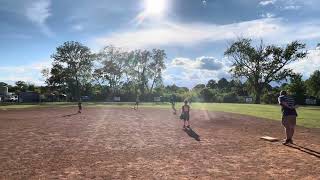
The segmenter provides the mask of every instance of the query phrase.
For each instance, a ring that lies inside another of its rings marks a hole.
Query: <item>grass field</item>
[[[218,103],[193,103],[192,106],[193,109],[198,109],[212,111],[217,111],[234,113],[264,118],[274,120],[280,120],[281,118],[280,107],[276,105],[267,105],[245,104],[240,104]],[[297,109],[299,115],[297,124],[301,126],[312,128],[320,128],[320,106],[303,106]],[[35,108],[54,107],[69,107],[76,106],[75,103],[69,103],[62,102],[58,103],[52,103],[30,104],[10,104],[0,105],[0,109],[4,110],[13,109]],[[84,104],[84,106],[95,107],[103,107],[107,106],[114,107],[120,107],[127,108],[133,105],[129,103],[99,103],[89,102]],[[143,103],[140,107],[161,108],[171,108],[170,104],[166,103],[162,104],[147,103]],[[178,108],[183,104],[179,103],[175,106]]]

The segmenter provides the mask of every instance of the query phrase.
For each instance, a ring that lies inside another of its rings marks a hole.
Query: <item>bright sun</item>
[[[147,15],[156,16],[163,16],[167,8],[167,0],[144,0],[144,4],[145,12]]]

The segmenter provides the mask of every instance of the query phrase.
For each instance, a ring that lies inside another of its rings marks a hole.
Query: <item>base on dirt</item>
[[[279,141],[279,139],[273,137],[267,136],[263,136],[259,138],[267,141],[274,142]]]

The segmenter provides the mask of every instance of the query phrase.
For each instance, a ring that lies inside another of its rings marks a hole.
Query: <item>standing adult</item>
[[[173,93],[170,98],[170,102],[172,107],[173,113],[174,114],[176,114],[176,110],[175,106],[176,102],[176,97]]]
[[[138,107],[140,102],[139,95],[136,96],[136,101],[134,106],[134,110],[138,110]]]
[[[286,91],[282,91],[281,90],[280,95],[278,98],[279,105],[281,105],[282,113],[282,125],[284,126],[285,130],[286,138],[283,143],[285,145],[291,143],[292,145],[293,141],[292,139],[294,134],[296,124],[297,112],[296,112],[294,99],[292,97],[288,96]]]

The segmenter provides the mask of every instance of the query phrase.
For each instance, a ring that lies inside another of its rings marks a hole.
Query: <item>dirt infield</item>
[[[160,179],[290,179],[315,179],[320,177],[320,129],[297,128],[295,143],[294,147],[285,146],[278,142],[269,142],[258,139],[264,135],[282,138],[282,129],[279,122],[260,119],[246,116],[218,112],[192,111],[191,116],[192,131],[183,131],[178,116],[165,109],[160,110],[145,108],[136,111],[124,108],[88,108],[81,114],[72,114],[77,110],[70,108],[56,108],[52,109],[0,111],[0,179],[49,179],[53,178],[66,179]]]

